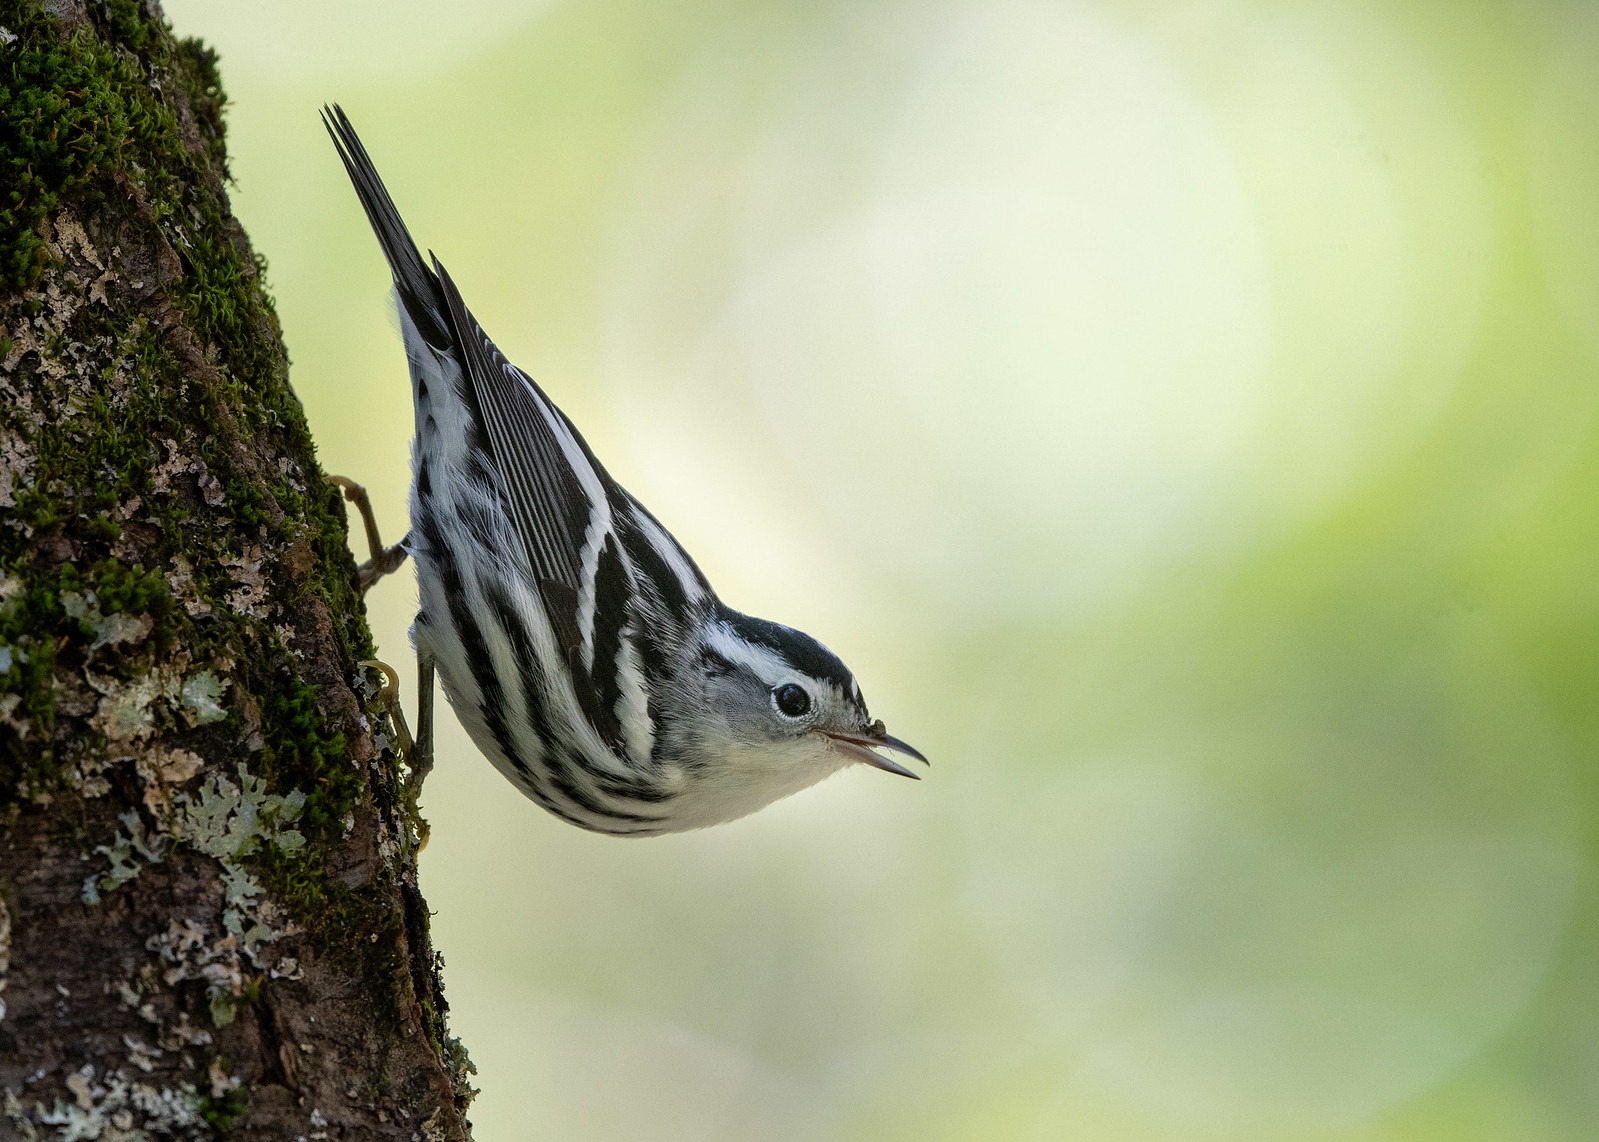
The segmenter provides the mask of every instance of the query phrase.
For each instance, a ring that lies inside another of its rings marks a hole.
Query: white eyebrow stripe
[[[748,668],[767,686],[773,686],[782,681],[805,676],[771,649],[751,643],[737,636],[725,623],[715,623],[709,628],[705,641],[708,648],[730,662]]]

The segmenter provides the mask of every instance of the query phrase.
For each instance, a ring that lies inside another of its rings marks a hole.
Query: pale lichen
[[[179,839],[223,862],[224,868],[259,850],[262,841],[269,841],[287,853],[303,847],[305,838],[296,830],[288,827],[298,820],[306,803],[305,795],[296,789],[286,795],[268,794],[264,780],[251,776],[245,763],[238,764],[239,785],[235,785],[222,775],[214,775],[202,783],[198,803],[185,794],[176,799],[181,804],[172,829]]]
[[[128,831],[127,836],[118,830],[111,845],[99,845],[94,851],[107,857],[111,867],[107,875],[91,874],[84,882],[81,895],[84,902],[91,905],[100,903],[100,891],[111,891],[136,877],[141,867],[135,857],[142,857],[150,864],[162,863],[171,836],[158,832],[147,836],[144,825],[137,811],[130,811],[119,815],[118,819]]]
[[[223,720],[227,717],[227,711],[219,702],[227,683],[210,670],[204,670],[184,680],[181,690],[181,695],[185,716],[193,726],[204,725]]]
[[[105,735],[111,747],[145,740],[154,730],[154,713],[150,707],[159,698],[171,699],[177,695],[181,683],[168,671],[148,673],[127,681],[88,674],[87,681],[102,696],[91,725]]]
[[[16,1137],[27,1142],[33,1142],[38,1136],[37,1131],[15,1092],[8,1087],[4,1091],[4,1099],[3,1108],[5,1116],[10,1120],[12,1130]]]
[[[170,570],[165,573],[165,579],[174,598],[178,600],[188,614],[192,617],[210,614],[213,610],[209,603],[197,596],[194,580],[194,570],[188,559],[181,553],[172,557]]]
[[[180,748],[158,747],[135,758],[136,771],[144,786],[143,801],[146,807],[163,819],[172,813],[172,792],[199,774],[205,760],[194,752]]]
[[[202,1103],[193,1085],[182,1083],[176,1091],[133,1081],[121,1070],[108,1071],[98,1080],[95,1066],[88,1064],[68,1075],[64,1083],[75,1100],[69,1104],[58,1098],[49,1110],[36,1102],[32,1117],[40,1125],[57,1127],[56,1138],[61,1142],[152,1142],[156,1136],[197,1141],[210,1135],[209,1127],[201,1113]],[[8,1088],[4,1111],[24,1138],[38,1137],[19,1099]]]
[[[180,653],[174,660],[154,670],[127,680],[86,673],[87,682],[102,696],[90,723],[106,736],[113,757],[135,756],[122,747],[144,741],[155,731],[157,716],[163,706],[192,726],[205,725],[226,719],[227,711],[220,701],[228,683],[209,668],[186,676],[187,656]]]
[[[217,859],[221,866],[225,905],[220,918],[225,935],[209,945],[200,929],[198,942],[189,931],[176,944],[169,938],[177,929],[155,939],[152,948],[179,965],[167,972],[168,985],[186,977],[206,980],[213,1021],[219,1027],[231,1022],[244,983],[238,967],[238,951],[243,951],[259,969],[267,966],[260,957],[260,945],[277,940],[287,929],[278,929],[279,911],[265,896],[265,886],[238,863],[268,842],[286,854],[304,848],[304,836],[292,826],[301,816],[307,799],[297,789],[286,795],[268,794],[264,781],[249,774],[247,766],[240,763],[238,786],[218,774],[206,779],[196,800],[183,793],[175,798],[171,829],[180,841]]]
[[[266,578],[263,572],[263,553],[260,545],[247,545],[242,554],[225,556],[220,562],[231,571],[236,586],[226,597],[230,606],[240,614],[258,618],[267,618],[272,608],[267,598]]]
[[[167,965],[161,977],[169,988],[187,979],[205,982],[210,1012],[214,1025],[222,1027],[232,1022],[237,1004],[244,994],[245,974],[240,954],[244,949],[238,936],[232,932],[213,940],[206,928],[197,922],[171,920],[166,931],[150,938],[146,945]]]
[[[95,633],[88,650],[90,657],[102,647],[126,643],[131,645],[139,643],[150,635],[154,627],[154,618],[148,613],[138,615],[116,612],[108,616],[101,613],[99,602],[94,591],[88,591],[82,594],[75,592],[63,592],[60,598],[61,607],[68,615],[92,627]]]
[[[0,426],[0,507],[15,507],[14,491],[31,483],[34,455],[26,440],[19,434],[4,426]]]
[[[198,771],[201,759],[184,751],[169,751],[140,769],[158,780],[147,787],[146,803],[162,807],[161,826],[149,833],[136,810],[118,816],[127,832],[118,831],[112,843],[94,849],[109,860],[109,871],[86,877],[81,893],[85,904],[100,904],[102,892],[110,892],[138,876],[143,865],[162,863],[170,843],[182,844],[216,859],[220,866],[224,905],[218,919],[223,934],[214,939],[207,927],[193,920],[170,922],[167,930],[151,938],[146,946],[169,965],[163,976],[168,987],[186,978],[205,981],[213,1022],[222,1027],[233,1020],[235,1005],[245,992],[240,953],[258,969],[272,970],[275,978],[298,971],[296,962],[281,958],[275,967],[261,957],[261,947],[296,929],[291,924],[280,927],[282,912],[266,896],[265,886],[240,863],[268,844],[289,855],[305,846],[304,834],[293,827],[304,811],[306,798],[298,789],[284,795],[268,793],[265,781],[251,775],[246,764],[238,765],[238,785],[218,774],[207,778],[195,797],[187,793],[171,794],[166,778],[187,779]]]
[[[223,1060],[219,1057],[212,1059],[207,1071],[207,1077],[209,1081],[211,1097],[215,1099],[225,1098],[241,1085],[241,1080],[229,1073]]]
[[[150,1045],[134,1035],[124,1034],[122,1037],[123,1043],[128,1052],[129,1061],[146,1073],[151,1073],[165,1052],[159,1047]]]

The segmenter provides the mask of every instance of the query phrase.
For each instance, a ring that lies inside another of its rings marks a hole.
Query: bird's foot
[[[343,476],[330,476],[330,480],[342,488],[345,499],[356,507],[362,518],[369,550],[369,560],[357,567],[362,597],[381,578],[397,569],[408,556],[403,542],[387,547],[383,545],[366,489],[361,485]]]
[[[409,771],[404,787],[413,800],[420,792],[421,783],[432,766],[431,694],[424,694],[420,724],[420,740],[412,736],[400,701],[398,675],[391,666],[378,660],[365,660],[360,663],[361,667],[378,671],[384,676],[384,682],[377,695],[388,713],[395,732],[401,756]],[[413,820],[417,835],[417,852],[425,850],[430,834],[428,823],[418,813]],[[424,672],[427,685],[431,688],[431,663]]]
[[[433,662],[427,659],[419,659],[419,717],[417,734],[413,737],[403,710],[397,673],[390,665],[378,660],[365,660],[359,665],[380,672],[385,678],[377,696],[391,717],[402,759],[409,772],[407,786],[413,795],[418,794],[424,780],[433,767]]]
[[[385,678],[377,696],[388,713],[395,732],[401,755],[408,767],[412,767],[415,760],[416,746],[401,704],[398,675],[392,667],[380,660],[364,660],[359,665],[364,668],[379,671]]]

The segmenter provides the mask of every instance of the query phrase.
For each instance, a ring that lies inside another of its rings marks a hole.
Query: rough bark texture
[[[229,209],[216,59],[196,41],[175,41],[153,0],[0,0],[0,651],[0,1138],[465,1139],[467,1058],[446,1032],[437,965],[414,875],[420,821],[362,660],[372,656],[339,497],[318,469],[258,260]]]

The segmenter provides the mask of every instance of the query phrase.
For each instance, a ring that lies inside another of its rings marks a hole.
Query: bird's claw
[[[361,667],[378,671],[384,675],[384,682],[377,695],[388,713],[394,728],[402,758],[409,767],[413,766],[416,747],[401,704],[398,675],[392,667],[380,660],[365,660],[360,663]]]
[[[384,678],[384,684],[377,689],[377,701],[382,702],[395,731],[401,758],[409,772],[406,778],[406,790],[414,798],[422,792],[422,781],[433,767],[432,684],[432,670],[429,663],[422,668],[424,691],[422,695],[422,739],[411,736],[411,727],[405,717],[405,707],[400,706],[400,676],[390,664],[367,658],[360,666],[367,670],[377,670]],[[430,828],[421,816],[416,816],[417,854],[426,848]]]
[[[356,507],[362,518],[369,550],[369,559],[357,568],[362,597],[381,578],[397,569],[408,556],[403,542],[385,548],[383,544],[366,488],[357,482],[341,476],[330,476],[329,481],[341,487],[345,499]]]

